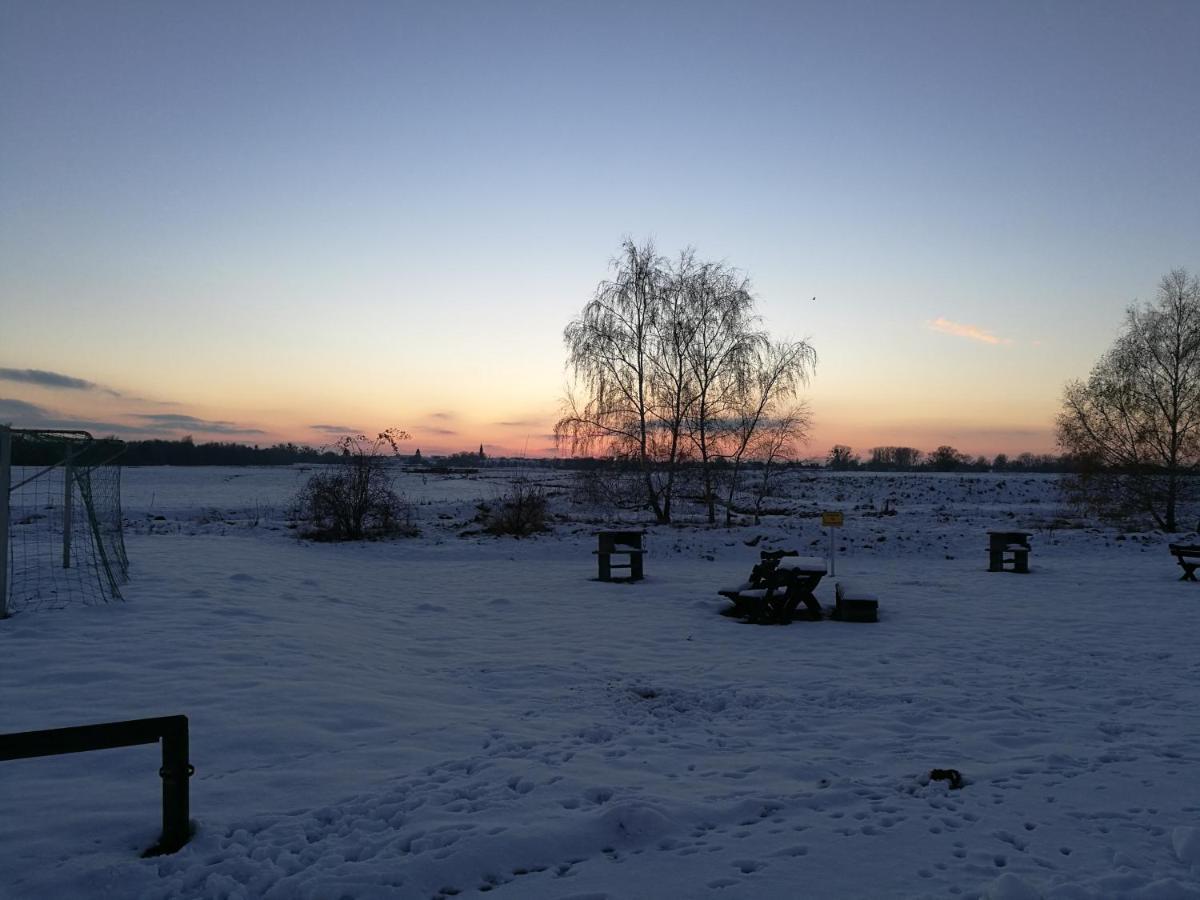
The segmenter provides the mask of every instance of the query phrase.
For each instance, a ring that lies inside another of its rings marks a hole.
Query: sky
[[[1193,2],[582,3],[0,2],[0,421],[140,436],[321,444],[340,431],[405,427],[425,454],[477,448],[496,454],[553,455],[549,434],[567,383],[562,329],[589,299],[624,237],[651,238],[668,255],[686,246],[747,272],[772,335],[812,341],[821,361],[805,394],[814,418],[807,455],[822,456],[831,444],[940,446],[981,454],[1054,451],[1053,421],[1065,382],[1085,375],[1119,331],[1126,306],[1153,297],[1159,278],[1174,267],[1200,268],[1200,4]]]

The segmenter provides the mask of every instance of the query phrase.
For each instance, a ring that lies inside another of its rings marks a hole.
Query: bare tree
[[[754,302],[749,279],[735,269],[720,263],[695,264],[688,253],[679,268],[681,290],[688,299],[688,313],[693,323],[687,357],[690,378],[694,394],[689,417],[689,436],[698,456],[701,468],[703,493],[708,523],[715,523],[716,491],[715,464],[722,459],[719,444],[726,423],[748,392],[755,353],[764,349],[767,335],[758,329],[759,321],[753,314]]]
[[[787,409],[766,423],[755,442],[754,457],[761,465],[760,475],[754,488],[754,523],[759,524],[763,503],[774,481],[774,477],[780,470],[779,464],[793,459],[795,447],[806,440],[811,416],[806,405],[798,404]]]
[[[1155,302],[1131,305],[1126,314],[1125,331],[1097,363],[1086,382],[1076,381],[1067,384],[1057,422],[1058,444],[1082,463],[1082,473],[1066,482],[1075,498],[1105,510],[1121,505],[1147,513],[1162,530],[1176,531],[1180,502],[1191,497],[1195,468],[1200,462],[1200,279],[1178,268],[1162,278]]]
[[[640,246],[627,239],[613,265],[613,279],[601,283],[580,316],[571,321],[564,332],[577,393],[568,392],[562,417],[556,425],[556,437],[577,452],[600,446],[608,453],[637,461],[648,506],[658,522],[670,522],[678,474],[684,464],[698,458],[709,522],[715,522],[716,464],[740,463],[755,446],[755,433],[808,378],[816,355],[806,342],[772,346],[758,328],[748,278],[724,264],[699,262],[691,249],[683,250],[675,264],[668,264],[648,242]]]
[[[856,468],[860,460],[851,447],[846,445],[836,444],[829,451],[826,462],[827,467],[834,470],[846,470]]]
[[[670,521],[660,501],[652,464],[652,362],[654,334],[666,281],[665,263],[649,240],[640,247],[627,238],[622,245],[621,255],[612,261],[613,279],[602,282],[580,316],[571,321],[563,334],[569,350],[568,364],[585,395],[581,398],[569,392],[563,415],[554,427],[557,440],[569,442],[573,452],[586,451],[600,443],[619,454],[636,459],[644,481],[648,503],[658,521]]]
[[[763,433],[775,427],[779,434],[783,422],[790,418],[790,425],[781,431],[792,441],[806,437],[810,416],[804,407],[788,408],[798,396],[799,388],[808,382],[816,363],[816,351],[805,341],[778,343],[764,341],[754,356],[746,389],[737,405],[735,414],[729,421],[724,443],[726,448],[723,455],[731,466],[726,503],[726,525],[731,524],[735,496],[740,484],[741,469],[744,462],[755,457],[754,452]]]
[[[941,445],[927,457],[927,465],[936,471],[954,471],[961,468],[970,462],[969,458],[952,446],[948,445]]]
[[[663,288],[659,298],[659,310],[652,327],[652,351],[649,355],[652,428],[650,438],[657,475],[655,486],[661,514],[658,521],[669,522],[672,516],[672,503],[678,470],[687,457],[685,427],[696,399],[696,390],[689,366],[690,353],[701,323],[693,309],[694,300],[690,286],[696,275],[694,252],[687,248],[681,253],[677,265],[666,269]]]
[[[913,447],[891,446],[881,446],[871,448],[867,468],[877,470],[907,470],[915,468],[919,465],[923,456],[923,452]]]

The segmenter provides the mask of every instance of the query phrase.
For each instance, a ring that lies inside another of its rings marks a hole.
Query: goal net
[[[123,537],[119,459],[125,444],[115,439],[94,439],[88,432],[15,429],[0,426],[0,564],[0,617],[17,612],[66,607],[75,604],[98,604],[121,598],[120,586],[127,581],[128,563]]]

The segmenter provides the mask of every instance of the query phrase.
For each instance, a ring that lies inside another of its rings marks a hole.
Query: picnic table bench
[[[644,578],[643,559],[646,551],[643,545],[644,531],[634,530],[596,532],[599,548],[592,553],[598,557],[598,581],[613,581],[612,572],[615,569],[629,569],[628,581],[638,581]],[[624,556],[628,561],[613,563],[613,556]]]
[[[1016,531],[989,531],[989,572],[1006,571],[1006,566],[1011,564],[1011,571],[1018,573],[1029,573],[1028,559],[1031,548],[1029,544],[1030,532]]]
[[[1200,566],[1200,545],[1183,545],[1171,543],[1169,547],[1170,552],[1174,555],[1184,572],[1180,580],[1198,581],[1194,573],[1196,568]]]
[[[857,584],[843,580],[838,580],[835,590],[836,604],[832,617],[843,621],[860,622],[878,622],[878,596]]]
[[[749,579],[737,587],[718,590],[719,594],[729,599],[734,604],[729,614],[740,617],[749,622],[786,624],[791,621],[799,605],[803,603],[810,619],[818,620],[822,617],[822,609],[814,594],[815,589],[827,572],[825,560],[817,557],[802,557],[795,551],[761,551],[759,563],[752,568]]]

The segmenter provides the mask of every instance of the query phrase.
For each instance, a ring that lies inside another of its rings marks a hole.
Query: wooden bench
[[[598,557],[598,581],[614,581],[612,574],[614,569],[629,569],[628,581],[642,580],[644,576],[643,559],[646,551],[643,545],[644,531],[601,531],[596,533],[598,538],[598,549],[592,553]],[[627,561],[613,563],[612,556],[624,556]]]
[[[1200,567],[1200,546],[1190,545],[1169,544],[1169,549],[1185,572],[1179,580],[1198,581],[1194,573],[1197,567]]]
[[[1031,548],[1028,541],[1030,532],[993,531],[989,533],[989,572],[1009,571],[1020,573],[1029,573],[1028,559]]]
[[[832,617],[838,620],[856,622],[878,622],[878,599],[877,595],[849,582],[840,579],[835,587],[836,604]]]
[[[819,558],[802,557],[795,551],[763,551],[760,555],[760,562],[752,568],[749,579],[738,587],[719,590],[719,594],[729,599],[734,604],[727,614],[739,617],[748,622],[788,624],[792,620],[799,605],[804,603],[808,619],[819,620],[824,613],[813,592],[826,573],[825,561]]]

